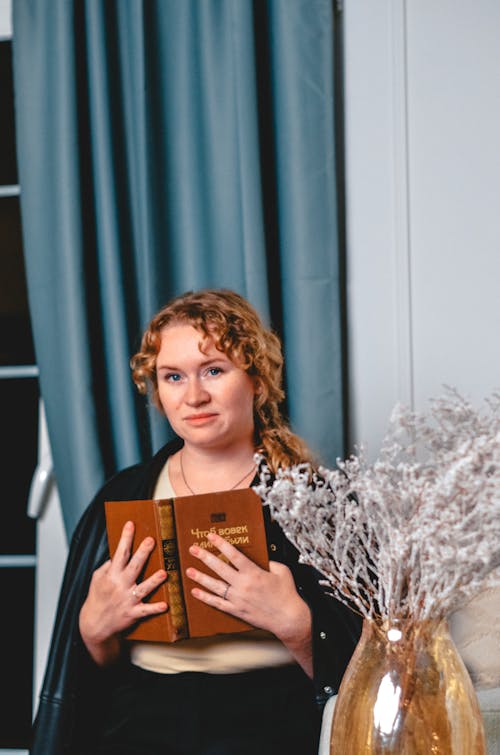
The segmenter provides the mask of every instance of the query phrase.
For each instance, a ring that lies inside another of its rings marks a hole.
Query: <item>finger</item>
[[[133,581],[135,581],[142,570],[151,553],[156,543],[152,537],[146,537],[139,545],[126,567],[127,576]]]
[[[122,571],[128,563],[130,558],[133,539],[135,528],[132,521],[128,521],[124,525],[116,550],[112,559],[111,560],[111,567]]]
[[[159,570],[139,584],[134,586],[132,590],[132,595],[136,601],[141,601],[162,584],[167,578],[167,572],[163,570]]]
[[[280,562],[274,561],[269,561],[269,571],[277,576],[281,577],[285,577],[285,576],[289,577],[293,579],[291,571],[286,565]]]
[[[219,535],[215,533],[208,533],[208,539],[231,563],[237,570],[246,569],[251,569],[256,565],[240,551]]]
[[[218,596],[223,598],[229,585],[227,582],[212,577],[191,567],[189,567],[186,571],[187,576],[194,581],[198,582],[203,587]]]
[[[205,591],[199,588],[192,588],[191,593],[195,598],[208,605],[223,611],[224,612],[236,616],[241,617],[241,611],[236,608],[229,600]],[[230,597],[230,590],[229,595]]]
[[[132,590],[131,593],[133,600],[133,602],[139,602],[142,600],[142,596],[139,588],[137,584]]]
[[[207,567],[217,574],[220,578],[226,582],[231,582],[233,579],[236,573],[235,569],[216,555],[198,546],[194,545],[189,548],[190,554],[194,556],[204,563]]]
[[[99,574],[104,575],[108,573],[111,567],[112,562],[111,559],[109,559],[106,561],[99,567],[95,570],[94,574]]]
[[[154,615],[166,612],[168,610],[168,606],[166,602],[160,601],[161,602],[148,603],[140,602],[131,610],[130,614],[134,621],[151,615]]]

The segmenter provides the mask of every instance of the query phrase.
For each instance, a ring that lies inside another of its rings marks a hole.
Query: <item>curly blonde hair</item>
[[[283,355],[279,338],[270,330],[265,328],[255,309],[239,294],[227,289],[207,289],[194,292],[187,292],[173,299],[153,317],[143,336],[140,350],[131,358],[132,377],[140,393],[146,394],[150,386],[155,405],[162,411],[158,393],[156,362],[161,345],[161,334],[163,329],[174,324],[190,324],[206,338],[212,339],[214,346],[250,375],[255,376],[258,387],[254,402],[255,448],[263,453],[271,470],[275,473],[278,468],[305,461],[312,461],[312,456],[304,441],[291,431],[281,413],[279,406],[285,396],[282,385]]]

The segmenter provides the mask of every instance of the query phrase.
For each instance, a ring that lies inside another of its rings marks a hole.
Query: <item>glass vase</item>
[[[467,671],[453,643],[445,620],[416,623],[405,621],[382,625],[365,620],[361,638],[343,678],[335,707],[331,733],[330,755],[485,755],[486,751],[483,725],[475,692]]]

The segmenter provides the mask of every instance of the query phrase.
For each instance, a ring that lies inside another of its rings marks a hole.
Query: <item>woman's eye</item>
[[[178,373],[167,373],[165,376],[165,381],[174,383],[176,382],[180,382],[181,378],[180,374]]]
[[[216,376],[220,374],[222,374],[223,370],[219,367],[210,367],[207,372],[208,375],[212,376]]]

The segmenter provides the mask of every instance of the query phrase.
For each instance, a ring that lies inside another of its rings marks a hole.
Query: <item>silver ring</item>
[[[230,584],[227,584],[224,593],[222,597],[224,601],[228,599],[227,596],[230,586]]]
[[[136,598],[137,598],[138,600],[139,596],[137,592],[137,590],[135,587],[132,591],[132,595]]]

